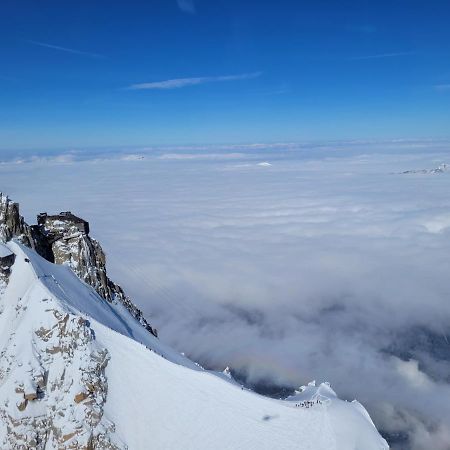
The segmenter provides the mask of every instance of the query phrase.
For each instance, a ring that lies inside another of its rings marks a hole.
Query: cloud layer
[[[359,142],[311,147],[249,145],[240,147],[142,152],[139,157],[96,160],[39,159],[26,164],[4,164],[0,166],[0,188],[18,201],[30,221],[38,211],[69,209],[90,220],[92,232],[106,249],[111,276],[122,284],[160,330],[160,337],[207,366],[223,369],[227,364],[255,383],[265,381],[294,387],[314,379],[330,381],[341,396],[362,401],[383,431],[408,435],[410,450],[447,450],[450,439],[450,345],[449,259],[450,223],[450,174],[398,174],[406,170],[429,169],[449,160],[448,143],[398,141],[381,144]]]

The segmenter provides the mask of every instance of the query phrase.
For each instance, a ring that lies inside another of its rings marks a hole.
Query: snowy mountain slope
[[[202,372],[194,372],[184,367],[162,360],[158,356],[138,348],[135,343],[116,334],[113,339],[115,343],[111,348],[111,362],[106,372],[110,390],[104,411],[116,424],[117,434],[133,448],[145,448],[150,433],[156,448],[167,449],[275,449],[313,449],[317,450],[358,449],[363,450],[388,448],[374,427],[354,404],[343,402],[331,395],[329,403],[315,404],[311,408],[295,407],[296,403],[269,399],[225,382],[213,374]],[[122,380],[131,378],[136,381],[139,388],[131,392]],[[131,419],[136,411],[149,421],[140,422]],[[97,335],[100,342],[112,337],[103,335],[102,330],[98,330]]]
[[[16,255],[8,282],[0,301],[0,448],[5,449],[143,449],[262,449],[379,450],[389,448],[376,430],[362,405],[340,401],[328,386],[310,387],[288,401],[279,401],[257,395],[204,370],[166,346],[144,328],[140,322],[121,304],[109,303],[98,295],[92,287],[79,280],[67,266],[51,264],[26,246],[11,241],[5,245]]]
[[[124,446],[114,441],[111,425],[103,418],[102,407],[106,397],[107,387],[104,369],[108,359],[107,351],[98,345],[86,321],[79,315],[73,314],[70,307],[58,299],[35,272],[32,263],[25,259],[26,255],[18,245],[10,244],[16,256],[9,282],[1,301],[0,330],[0,444],[2,449],[85,448],[94,447],[116,449]]]
[[[100,244],[89,235],[89,223],[68,211],[53,215],[41,212],[37,217],[37,225],[28,225],[20,214],[19,204],[12,201],[0,192],[0,239],[7,241],[14,239],[31,248],[48,261],[70,267],[79,278],[94,288],[97,293],[111,304],[121,304],[133,317],[137,319],[146,330],[157,337],[157,332],[147,321],[143,314],[125,293],[121,287],[109,278],[106,269],[106,256]]]

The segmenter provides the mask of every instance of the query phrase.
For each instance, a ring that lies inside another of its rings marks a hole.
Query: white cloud
[[[247,73],[235,75],[211,77],[201,77],[185,78],[173,79],[161,81],[135,84],[131,85],[128,89],[135,90],[145,90],[152,89],[165,90],[174,89],[208,83],[215,82],[220,82],[244,80],[252,79],[260,77],[263,74],[260,72],[255,72],[251,73]]]
[[[229,149],[187,147],[170,151],[134,151],[146,158],[125,162],[118,157],[100,162],[73,160],[71,165],[9,164],[0,165],[0,189],[19,202],[29,221],[40,211],[71,210],[90,221],[93,236],[99,239],[107,252],[110,275],[124,286],[160,331],[161,338],[204,363],[221,369],[228,365],[245,373],[252,382],[264,380],[299,385],[314,379],[330,381],[340,395],[363,402],[378,426],[391,432],[402,431],[410,436],[409,450],[447,450],[450,433],[450,356],[446,339],[450,330],[449,275],[450,271],[448,213],[450,209],[450,172],[436,175],[395,175],[405,170],[436,167],[436,162],[449,162],[448,142],[402,140],[395,142],[328,143],[307,147],[286,144],[233,146]],[[273,165],[267,171],[256,165],[263,160]]]
[[[164,160],[219,160],[240,159],[245,156],[243,153],[164,153],[157,158]]]

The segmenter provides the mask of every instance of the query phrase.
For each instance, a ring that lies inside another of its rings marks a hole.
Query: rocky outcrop
[[[6,196],[0,193],[0,240],[6,241],[15,238],[25,245],[32,248],[39,254],[50,262],[68,265],[77,275],[82,280],[93,287],[99,295],[109,302],[120,302],[152,335],[157,336],[157,332],[144,317],[142,313],[124,292],[122,288],[107,276],[106,267],[106,256],[99,243],[89,235],[89,223],[68,211],[55,215],[49,215],[45,213],[38,214],[37,225],[28,225],[20,214],[18,204],[13,202]]]
[[[52,254],[50,246],[45,237],[40,231],[38,226],[29,226],[19,212],[19,204],[11,201],[8,197],[0,193],[0,241],[6,242],[14,238],[25,245],[31,247],[39,254],[48,260],[53,262]]]
[[[114,450],[127,449],[125,445],[115,436],[115,427],[104,415],[104,407],[107,396],[107,383],[105,372],[109,359],[108,351],[99,346],[87,320],[66,311],[52,299],[41,298],[40,302],[44,305],[45,313],[44,324],[31,329],[32,337],[25,342],[15,333],[11,334],[8,344],[0,354],[0,383],[3,389],[14,393],[15,401],[6,401],[0,404],[0,426],[5,427],[4,438],[0,443],[1,449],[32,449],[43,450],[48,448],[61,449],[86,450],[95,448]],[[34,310],[37,305],[29,305],[30,298],[19,299],[18,305],[7,305],[17,311],[13,320],[18,324],[25,322],[32,323],[34,314],[28,311],[29,307]],[[32,359],[23,361],[17,351],[17,347],[31,346]]]
[[[0,292],[6,285],[8,281],[11,272],[11,268],[15,260],[15,256],[7,247],[0,243]]]
[[[8,241],[13,237],[15,237],[25,244],[31,246],[30,235],[30,229],[19,213],[19,205],[13,202],[6,196],[0,193],[0,236],[4,241]]]
[[[78,316],[63,306],[36,283],[34,294],[29,289],[22,297],[10,298],[8,302],[0,302],[0,316],[3,333],[9,326],[21,332],[11,332],[7,342],[0,349],[0,388],[4,400],[0,402],[0,448],[9,450],[54,449],[89,450],[95,449],[120,450],[128,448],[115,434],[115,425],[105,417],[104,409],[108,391],[106,370],[110,357],[108,351],[99,345],[87,318]],[[14,278],[14,265],[18,263],[17,255],[2,243],[14,239],[31,248],[50,262],[68,266],[82,280],[93,287],[106,302],[123,305],[140,324],[156,337],[156,332],[143,317],[141,312],[125,294],[121,287],[110,280],[106,271],[106,257],[99,243],[89,236],[89,223],[69,212],[65,212],[55,215],[40,214],[36,225],[28,225],[20,214],[19,205],[0,193],[0,295],[6,294]],[[30,262],[27,257],[21,256],[19,262],[26,265]],[[23,352],[33,356],[22,361]],[[23,333],[29,334],[25,339]]]

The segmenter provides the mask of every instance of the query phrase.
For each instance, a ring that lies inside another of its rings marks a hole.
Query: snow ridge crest
[[[0,193],[0,241],[8,242],[13,238],[36,251],[41,256],[50,262],[69,266],[79,278],[94,288],[100,296],[109,302],[122,304],[145,329],[157,338],[157,330],[151,326],[138,308],[125,293],[122,288],[108,277],[106,269],[106,256],[99,242],[89,236],[89,223],[68,211],[53,215],[42,213],[37,216],[37,224],[29,226],[19,212],[19,204],[11,201],[7,196]]]

